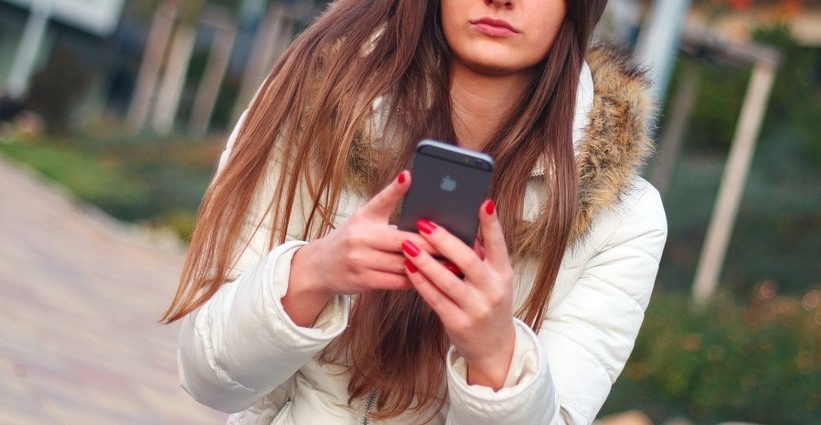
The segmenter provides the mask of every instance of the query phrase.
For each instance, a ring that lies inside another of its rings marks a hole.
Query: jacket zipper
[[[365,410],[363,415],[361,425],[370,425],[370,419],[369,414],[375,403],[379,392],[377,388],[373,388],[370,392],[368,396],[367,400],[365,404]]]
[[[274,425],[278,424],[280,419],[282,418],[288,409],[292,402],[290,398],[283,404],[283,405],[274,417],[270,423]]]

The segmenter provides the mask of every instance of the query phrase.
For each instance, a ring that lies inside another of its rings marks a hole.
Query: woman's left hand
[[[439,316],[454,347],[465,360],[468,368],[468,383],[487,386],[497,390],[502,387],[510,366],[515,340],[512,306],[512,286],[513,274],[502,229],[495,213],[495,205],[488,199],[480,208],[479,214],[484,243],[473,250],[446,230],[426,220],[420,220],[417,225],[421,235],[444,256],[464,272],[464,281],[455,275],[448,267],[409,241],[402,244],[407,259],[405,263],[408,277],[420,295]]]

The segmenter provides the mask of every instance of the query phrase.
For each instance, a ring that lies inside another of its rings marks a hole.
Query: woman
[[[665,216],[657,193],[635,171],[651,147],[644,130],[650,109],[643,76],[612,50],[586,48],[606,1],[522,0],[338,0],[299,37],[271,73],[230,138],[215,179],[205,197],[178,293],[164,318],[169,322],[182,319],[179,356],[181,384],[197,401],[232,414],[229,424],[346,424],[376,422],[390,424],[531,424],[592,422],[631,351],[649,298],[666,234]],[[419,221],[416,234],[395,229],[396,210],[413,179],[408,167],[416,144],[422,138],[438,139],[490,153],[497,163],[489,198],[479,210],[481,238],[471,248],[434,223]],[[432,255],[443,255],[451,264],[439,263]],[[465,274],[463,279],[449,271],[455,266]]]

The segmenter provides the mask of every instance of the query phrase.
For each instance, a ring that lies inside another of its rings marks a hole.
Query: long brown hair
[[[439,0],[340,0],[333,3],[291,46],[272,70],[247,112],[226,167],[219,173],[205,194],[177,293],[162,319],[167,322],[178,320],[210,299],[223,283],[241,245],[236,242],[254,196],[265,177],[266,166],[274,148],[282,161],[267,213],[272,219],[270,247],[283,242],[300,186],[307,188],[311,198],[309,215],[302,236],[308,241],[331,231],[338,201],[345,187],[373,195],[410,162],[416,142],[423,137],[458,142],[451,122],[448,65],[450,52],[441,30]],[[585,48],[607,1],[566,1],[567,14],[548,55],[538,66],[536,79],[484,149],[496,159],[496,171],[491,188],[514,261],[538,252],[539,270],[532,289],[517,316],[539,331],[577,210],[577,174],[572,145],[572,129],[577,86]],[[347,330],[321,353],[320,361],[346,364],[351,376],[349,391],[351,400],[365,397],[371,390],[379,390],[376,417],[394,417],[410,409],[435,412],[441,409],[447,339],[440,320],[414,291],[375,291],[356,296]],[[545,164],[544,184],[550,195],[534,223],[521,221],[525,189],[538,160]],[[380,113],[381,131],[373,131],[374,113]],[[375,111],[373,106],[377,98],[386,102]]]

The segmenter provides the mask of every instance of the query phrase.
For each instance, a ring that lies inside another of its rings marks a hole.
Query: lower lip
[[[493,25],[485,23],[477,23],[473,25],[478,31],[486,35],[494,37],[509,37],[517,34],[512,30],[506,27]]]

